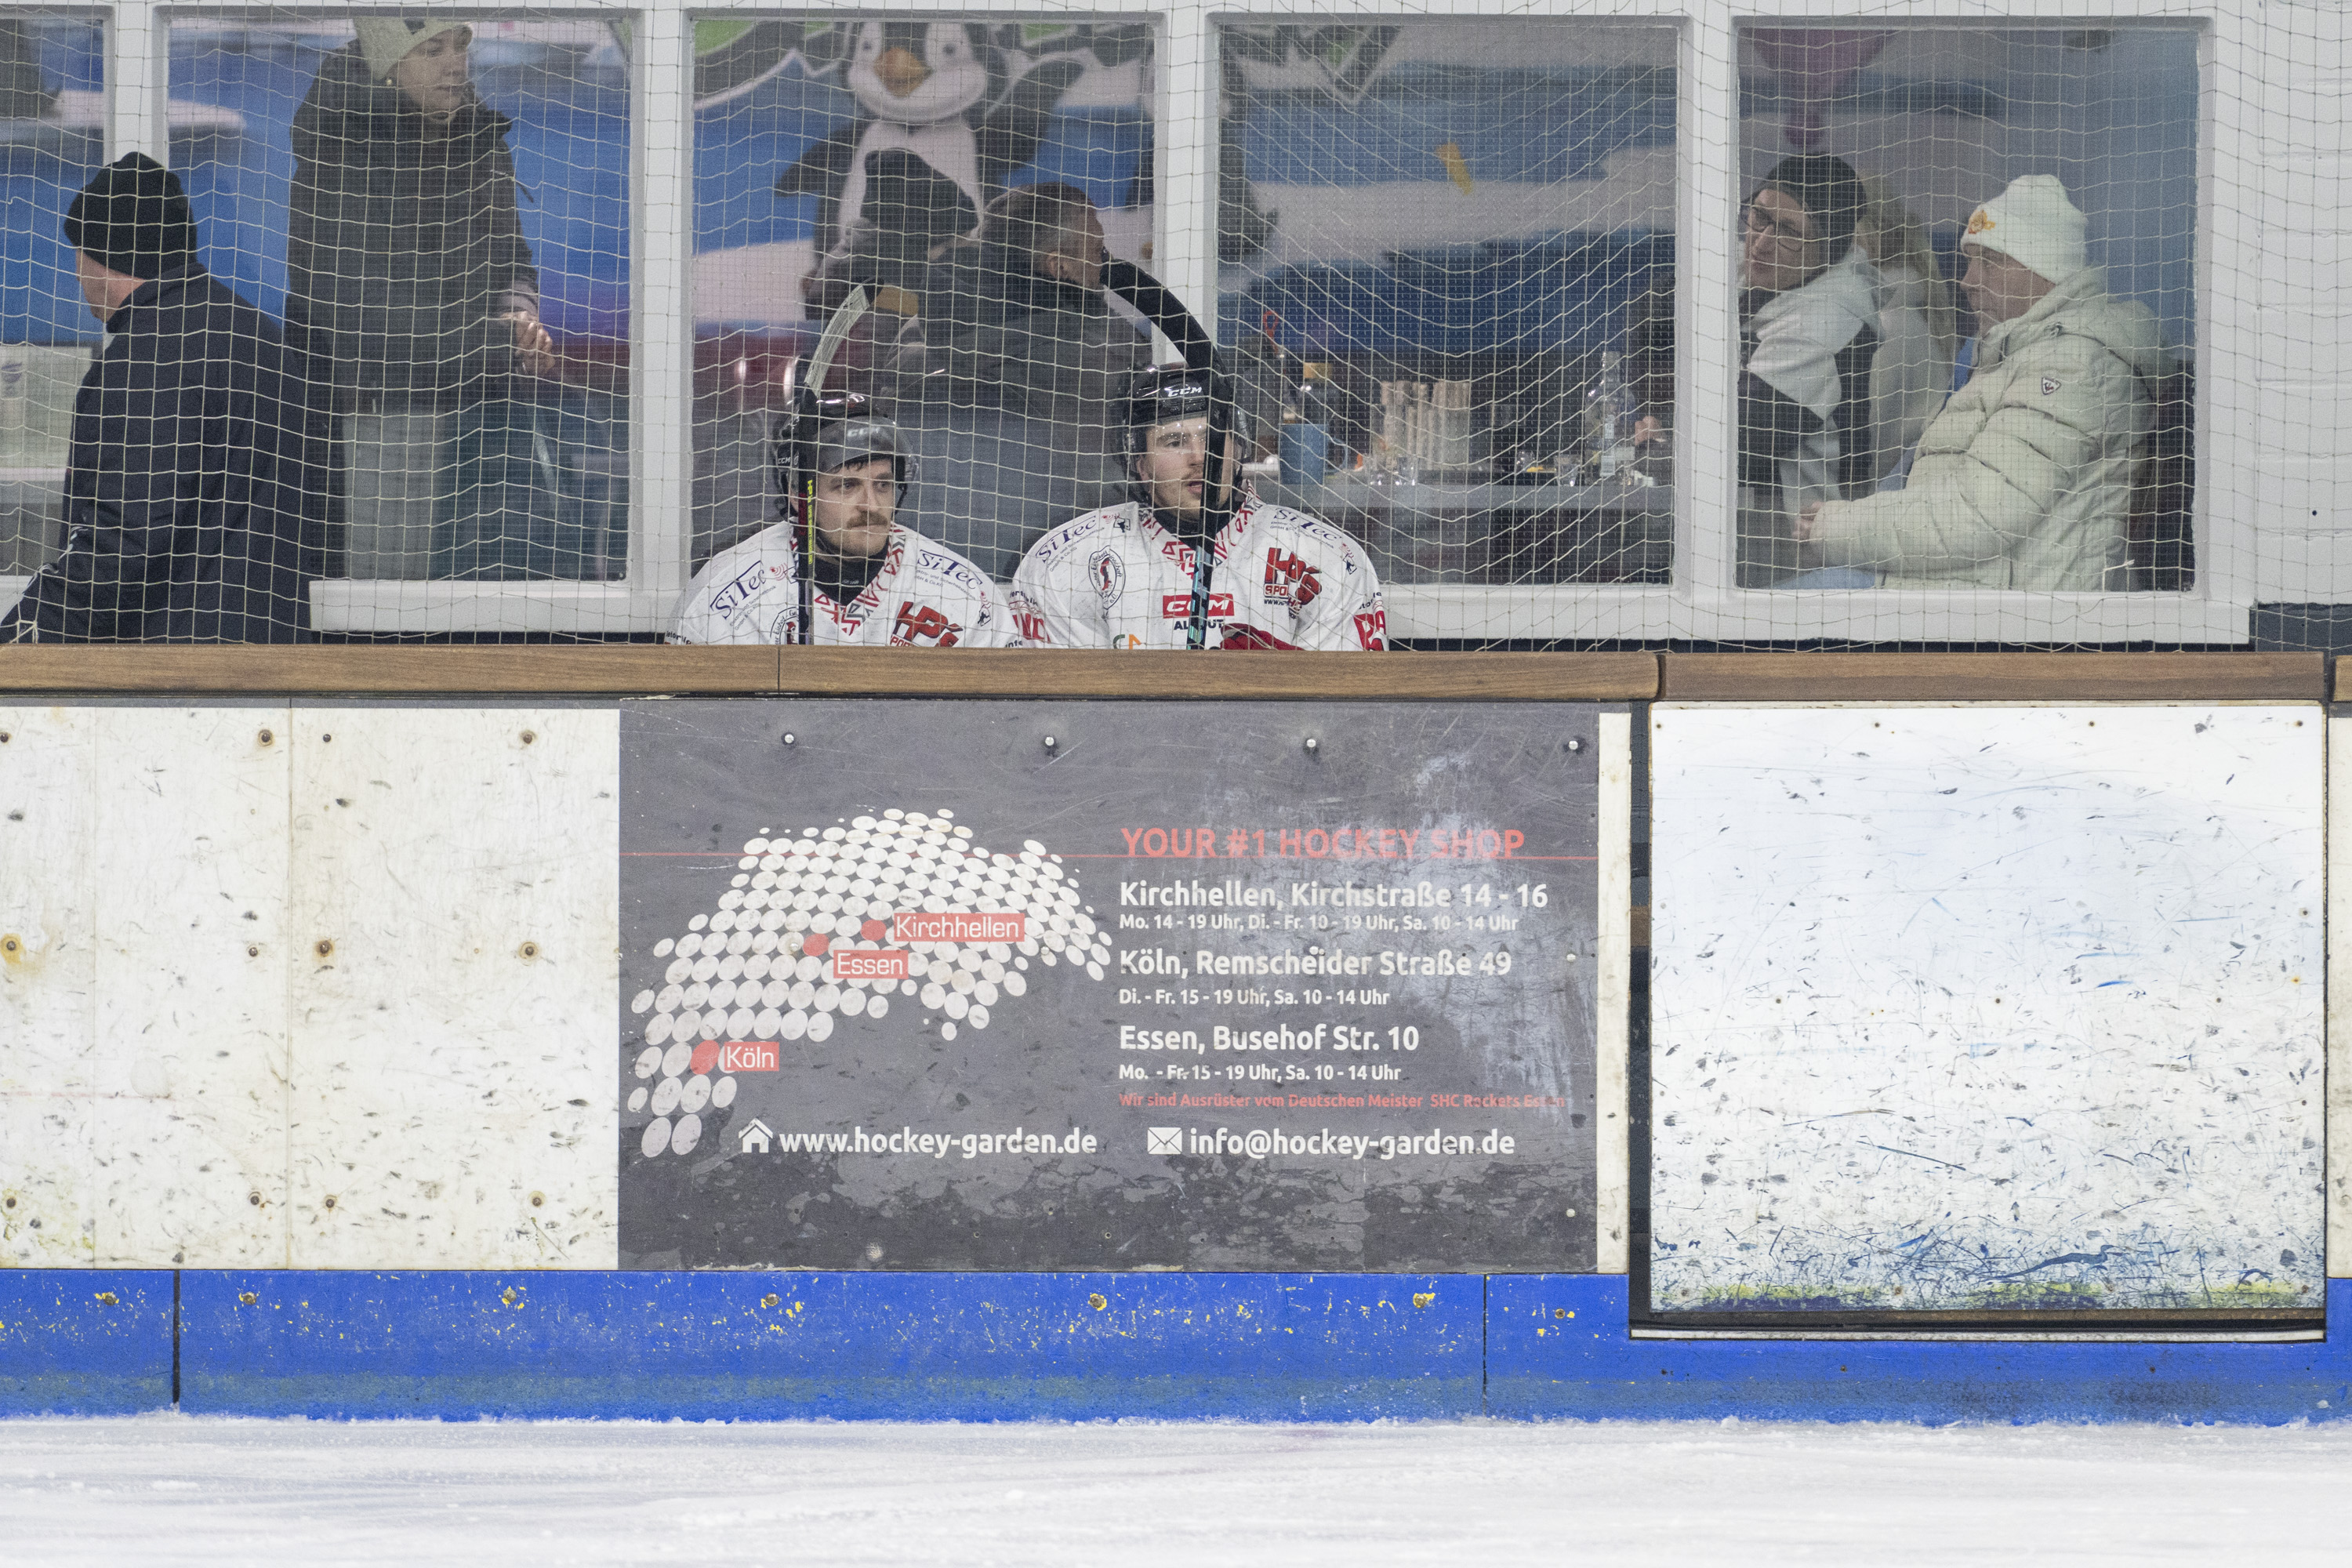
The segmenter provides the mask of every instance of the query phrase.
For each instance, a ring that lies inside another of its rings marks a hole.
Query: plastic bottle
[[[1633,435],[1639,417],[1639,405],[1624,374],[1622,354],[1612,351],[1602,353],[1600,374],[1583,397],[1581,429],[1583,455],[1582,475],[1588,482],[1612,483],[1631,478],[1636,455]]]
[[[1303,366],[1280,433],[1280,453],[1283,475],[1292,483],[1303,485],[1321,484],[1326,477],[1328,460],[1329,431],[1326,390],[1322,379],[1324,368],[1319,363]]]

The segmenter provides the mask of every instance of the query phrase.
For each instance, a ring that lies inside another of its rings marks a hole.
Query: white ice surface
[[[2343,1563],[2352,1521],[2352,1428],[1978,1427],[1728,1424],[1274,1426],[1170,1425],[1013,1426],[321,1423],[156,1417],[0,1422],[0,1558],[13,1564],[250,1563],[282,1568],[352,1563],[1141,1563],[1418,1564],[1683,1563]]]

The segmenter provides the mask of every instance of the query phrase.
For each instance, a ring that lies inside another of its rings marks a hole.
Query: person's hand
[[[1802,509],[1795,521],[1794,530],[1794,540],[1801,545],[1811,542],[1817,524],[1817,518],[1825,502],[1814,501]]]
[[[1647,445],[1660,438],[1663,434],[1663,428],[1656,416],[1643,415],[1638,419],[1632,435],[1632,443],[1637,447]]]
[[[536,316],[526,312],[516,312],[508,318],[512,325],[516,348],[526,371],[534,375],[546,377],[553,375],[556,362],[551,335]]]

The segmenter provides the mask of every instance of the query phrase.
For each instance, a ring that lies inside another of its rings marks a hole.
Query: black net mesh
[[[553,636],[872,644],[1361,647],[2329,646],[2336,634],[2342,11],[2285,3],[2189,18],[2152,2],[2100,23],[2046,24],[2021,4],[1958,22],[1880,5],[1822,24],[1504,17],[1403,5],[1346,20],[835,12],[702,17],[665,4],[622,21],[528,15],[272,10],[0,14],[0,142],[10,217],[0,302],[0,574],[89,613],[8,622],[10,637]],[[133,146],[169,167],[219,320],[197,331],[188,276],[131,260],[121,300],[79,265],[62,227],[75,195]],[[154,378],[161,365],[211,412],[142,394],[76,441],[85,377]],[[824,433],[844,419],[888,426],[887,447],[824,468]],[[1197,407],[1133,397],[1140,373],[1191,358]]]

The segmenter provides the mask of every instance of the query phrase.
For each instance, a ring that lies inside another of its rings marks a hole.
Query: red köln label
[[[780,1070],[779,1045],[775,1042],[757,1041],[726,1042],[718,1054],[717,1069],[723,1073],[776,1072]]]

